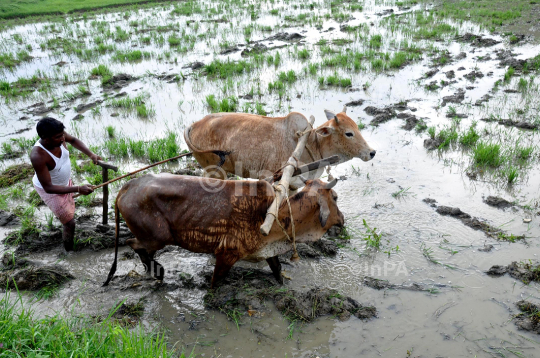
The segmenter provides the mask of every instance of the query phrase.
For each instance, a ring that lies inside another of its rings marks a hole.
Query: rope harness
[[[290,259],[291,261],[295,262],[299,260],[300,258],[297,251],[296,244],[295,225],[291,206],[288,193],[288,189],[283,184],[277,183],[274,188],[280,186],[285,190],[285,196],[287,203],[289,211],[291,222],[291,236],[288,235],[287,230],[283,226],[280,221],[278,217],[272,213],[268,213],[275,217],[275,219],[288,241],[292,242],[293,248],[293,254]],[[296,132],[295,134],[297,138],[301,138],[304,135],[310,133],[314,130],[313,126],[308,122],[309,126],[306,130]],[[305,147],[312,161],[316,161],[312,151],[306,143]],[[294,166],[297,170],[300,160],[293,156],[292,158],[297,162]],[[331,176],[329,166],[327,169],[327,173]],[[283,169],[290,164],[287,164],[278,170],[278,171]]]
[[[295,228],[293,215],[288,194],[288,190],[282,184],[278,184],[278,186],[281,185],[285,190],[286,198],[285,196],[288,206],[290,215],[291,223],[291,228],[292,240],[291,238],[288,234],[286,230],[282,225],[278,217],[277,217],[272,213],[270,213],[275,219],[288,241],[292,242],[293,246],[293,254],[290,259],[291,261],[295,262],[299,260],[300,258],[297,251],[296,244]]]

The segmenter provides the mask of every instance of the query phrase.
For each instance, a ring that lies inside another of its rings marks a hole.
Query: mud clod
[[[491,122],[496,122],[502,125],[510,126],[523,129],[535,130],[540,128],[540,124],[536,124],[524,121],[516,121],[509,119],[501,119],[485,118],[481,118],[482,121]]]
[[[443,97],[442,107],[443,107],[448,103],[458,103],[458,104],[463,102],[465,98],[465,92],[463,89],[459,89],[454,95],[448,96]]]
[[[3,266],[3,270],[11,270],[24,267],[28,265],[29,263],[27,259],[26,258],[22,258],[10,252],[6,252],[2,257],[1,262]]]
[[[465,78],[471,81],[474,81],[475,79],[484,77],[484,75],[483,73],[479,71],[474,71],[474,70],[469,73],[463,76]]]
[[[440,139],[436,138],[429,138],[424,140],[424,147],[429,150],[433,150],[439,148],[442,142]]]
[[[4,188],[12,185],[18,182],[29,179],[34,173],[33,167],[29,164],[19,164],[17,165],[13,165],[9,167],[0,174],[0,188]]]
[[[529,284],[531,281],[540,282],[540,264],[537,262],[531,262],[527,263],[514,261],[510,265],[506,266],[496,265],[492,266],[486,273],[490,275],[499,276],[503,275],[507,273],[512,277],[521,281],[526,284]]]
[[[460,209],[456,207],[441,206],[437,206],[433,203],[430,203],[431,205],[432,207],[436,208],[436,212],[444,216],[450,216],[460,220],[463,224],[475,230],[483,231],[485,235],[491,237],[496,238],[500,238],[500,236],[506,237],[507,236],[503,231],[484,222],[475,217],[473,217],[469,214],[464,212]],[[522,236],[516,237],[512,236],[512,240],[508,241],[513,241],[524,238]],[[425,201],[430,199],[424,199],[425,203],[429,203]]]
[[[15,215],[11,213],[1,210],[0,211],[0,227],[9,226],[14,226],[20,224],[20,222],[19,218]]]
[[[470,43],[472,46],[477,47],[491,47],[501,42],[494,39],[485,37],[479,35],[475,35],[471,33],[467,33],[465,34],[457,37],[457,39],[466,42]]]
[[[95,107],[103,102],[102,100],[97,100],[95,101],[90,103],[82,104],[78,105],[75,109],[78,113],[83,112],[87,111],[87,110]]]
[[[364,285],[377,290],[395,289],[396,290],[398,289],[414,291],[424,291],[431,292],[434,288],[423,284],[414,282],[410,284],[404,285],[406,284],[397,285],[399,284],[393,284],[386,280],[377,279],[369,276],[365,276],[363,280]],[[444,287],[447,285],[438,285],[437,288]]]
[[[514,204],[502,198],[494,196],[489,196],[483,200],[485,204],[501,209],[509,208],[510,207],[514,206]]]
[[[349,107],[360,106],[364,103],[364,100],[362,99],[357,99],[359,100],[354,100],[347,103],[345,105]]]
[[[56,265],[49,266],[41,266],[43,267],[30,266],[20,269],[16,269],[11,271],[7,271],[0,274],[0,283],[3,287],[7,287],[12,289],[27,290],[38,290],[44,287],[50,286],[54,287],[58,286],[67,281],[75,278],[68,271],[61,267]]]
[[[535,332],[540,335],[540,306],[530,302],[523,300],[516,302],[516,306],[523,312],[514,317],[514,322],[517,327],[523,330]]]
[[[128,74],[121,73],[111,77],[107,82],[103,84],[104,88],[109,90],[116,89],[120,89],[127,86],[133,81],[137,79],[137,78]]]
[[[371,106],[367,106],[364,110],[368,115],[375,116],[375,117],[370,123],[371,125],[376,126],[377,126],[382,123],[386,122],[395,117],[396,117],[396,113],[393,109],[388,107],[384,108],[381,109],[376,107]]]

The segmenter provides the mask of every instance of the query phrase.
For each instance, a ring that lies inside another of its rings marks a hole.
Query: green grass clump
[[[140,94],[133,98],[130,97],[126,97],[118,99],[112,99],[109,104],[113,107],[120,108],[129,109],[133,109],[140,105],[144,104],[144,95]]]
[[[504,82],[509,82],[514,74],[515,73],[515,69],[513,67],[509,67],[504,76]]]
[[[160,161],[177,156],[180,151],[179,146],[177,142],[177,133],[170,132],[165,138],[159,139],[155,139],[147,143],[147,151],[148,159],[152,162],[156,162]]]
[[[478,142],[476,146],[473,151],[473,158],[475,163],[480,166],[485,166],[496,167],[500,166],[503,160],[501,153],[501,148],[500,144],[489,143],[483,142]]]
[[[116,51],[115,53],[112,57],[113,60],[121,62],[132,62],[141,61],[143,58],[146,59],[151,57],[151,54],[148,52],[143,52],[139,50],[134,50],[132,51]]]
[[[393,56],[389,63],[389,67],[391,68],[398,69],[403,67],[409,60],[409,56],[407,53],[403,52],[398,52],[393,54]]]
[[[12,68],[24,61],[28,61],[34,57],[30,56],[28,52],[24,51],[21,51],[14,55],[12,53],[0,54],[0,68],[3,67]]]
[[[93,76],[102,76],[100,77],[108,76],[112,76],[112,73],[108,67],[104,65],[99,65],[91,70],[90,74]]]
[[[202,13],[203,9],[200,7],[199,2],[191,1],[183,1],[185,2],[181,2],[176,6],[174,8],[171,12],[172,15],[191,16],[196,13]]]
[[[109,125],[110,126],[105,127],[105,129],[107,133],[109,138],[114,138],[115,136],[115,128],[113,126]]]
[[[236,75],[240,75],[244,73],[250,72],[256,67],[252,63],[244,60],[236,62],[215,60],[209,64],[205,66],[205,70],[206,74],[210,77],[214,77],[224,79]]]
[[[475,146],[480,137],[479,133],[476,131],[476,127],[474,123],[469,129],[468,131],[460,135],[459,139],[459,143],[467,147],[471,147]]]
[[[218,112],[236,112],[239,102],[237,97],[232,96],[224,98],[220,101],[215,98],[214,94],[206,96],[206,101],[208,105],[213,113]]]
[[[292,83],[296,81],[297,80],[297,76],[295,71],[293,70],[286,71],[288,72],[281,71],[278,75],[279,80],[283,82]]]
[[[9,352],[16,352],[15,356],[28,357],[54,357],[58,358],[77,357],[160,357],[167,358],[176,356],[175,352],[168,350],[164,335],[156,332],[146,333],[142,325],[133,329],[111,318],[119,306],[112,310],[106,318],[101,321],[80,314],[64,317],[57,315],[38,318],[32,309],[25,306],[21,297],[13,299],[9,290],[3,296],[0,302],[0,339],[2,343],[2,350],[6,356],[10,356]]]
[[[303,59],[307,59],[311,56],[309,51],[305,48],[297,52],[297,54],[298,58]]]
[[[440,141],[441,142],[438,148],[438,149],[442,149],[447,148],[450,144],[455,143],[458,139],[458,135],[459,137],[457,130],[454,126],[450,127],[447,127],[442,129],[437,135],[437,137]]]
[[[181,43],[181,39],[176,36],[177,35],[172,35],[168,37],[168,42],[170,46],[179,46]]]
[[[45,77],[39,77],[35,75],[29,78],[19,78],[17,81],[10,83],[6,81],[0,81],[0,95],[9,98],[20,96],[24,97],[36,91],[42,92],[50,89],[51,87],[50,80]]]
[[[375,35],[371,37],[369,41],[369,47],[373,48],[378,49],[382,46],[382,36],[380,35]]]
[[[347,78],[342,78],[340,77],[336,74],[326,77],[319,77],[318,81],[320,85],[324,85],[325,84],[331,86],[346,87],[350,87],[352,84],[351,80]]]

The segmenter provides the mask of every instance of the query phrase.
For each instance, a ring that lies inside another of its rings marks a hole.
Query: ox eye
[[[354,135],[355,134],[351,132],[347,132],[346,135],[348,137],[353,137]]]

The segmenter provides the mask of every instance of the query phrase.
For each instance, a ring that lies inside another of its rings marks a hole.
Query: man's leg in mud
[[[75,223],[75,219],[71,220],[65,224],[63,224],[63,237],[64,247],[66,251],[73,251],[74,247],[74,239]]]

